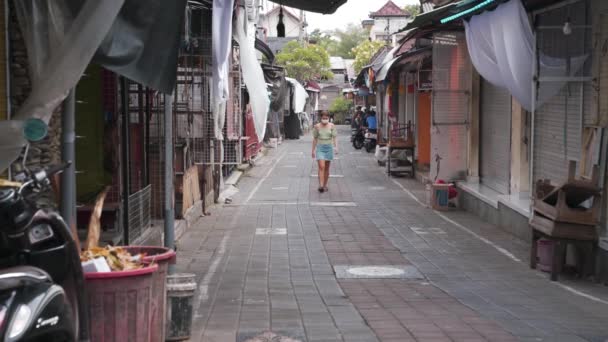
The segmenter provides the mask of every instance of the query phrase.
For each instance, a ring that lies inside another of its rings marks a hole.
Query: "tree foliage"
[[[373,41],[365,40],[353,49],[355,60],[353,66],[357,75],[365,65],[369,64],[370,60],[385,44],[385,42],[381,41]]]
[[[420,12],[420,5],[414,4],[408,4],[403,7],[403,8],[406,12],[410,13],[412,17],[413,17],[417,16]]]
[[[337,97],[330,106],[329,111],[334,117],[334,122],[338,124],[342,123],[347,114],[351,108],[354,102],[343,97]]]
[[[330,106],[329,110],[331,114],[340,113],[344,113],[348,112],[353,103],[349,100],[344,97],[339,96],[335,99]]]
[[[338,41],[335,50],[335,54],[331,54],[334,55],[339,56],[347,59],[351,59],[355,58],[355,54],[352,50],[356,47],[361,43],[367,40],[369,35],[367,31],[360,26],[351,23],[347,25],[347,26],[344,30],[338,29],[334,31],[334,35]]]
[[[326,78],[333,78],[330,62],[329,55],[325,49],[319,45],[309,44],[303,45],[296,41],[289,41],[276,56],[275,63],[286,68],[287,76],[294,78],[301,82],[315,79]]]
[[[338,56],[347,59],[353,59],[355,56],[353,49],[362,42],[368,39],[368,32],[358,25],[351,23],[344,29],[339,29],[324,32],[316,29],[309,34],[309,39],[311,42],[321,46],[332,56]]]

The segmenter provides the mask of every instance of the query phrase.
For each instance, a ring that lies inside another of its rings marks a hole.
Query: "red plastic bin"
[[[166,296],[166,280],[169,264],[174,264],[176,260],[176,253],[171,249],[165,247],[153,246],[128,246],[123,248],[132,254],[140,254],[142,253],[146,255],[143,261],[147,263],[153,263],[158,265],[158,272],[155,273],[154,278],[153,293],[152,295],[153,299],[154,311],[152,319],[151,334],[151,341],[165,341],[165,331],[166,327],[165,320],[166,305],[167,301]]]
[[[85,283],[88,299],[90,321],[90,342],[149,342],[150,334],[151,317],[153,313],[153,295],[154,275],[158,269],[158,265],[152,264],[138,270],[91,273],[85,273]]]

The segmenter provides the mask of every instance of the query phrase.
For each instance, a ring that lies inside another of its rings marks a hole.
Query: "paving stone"
[[[424,196],[425,190],[419,183],[405,178],[389,179],[370,154],[353,152],[346,142],[348,130],[340,130],[345,153],[332,164],[332,174],[343,176],[330,178],[329,193],[319,194],[316,190],[315,167],[308,157],[310,137],[287,142],[270,152],[266,162],[253,168],[239,183],[239,193],[234,195],[232,204],[210,208],[211,215],[203,218],[187,231],[179,242],[177,269],[196,273],[200,290],[195,295],[195,315],[192,341],[246,341],[264,333],[286,336],[294,341],[351,341],[355,342],[392,341],[605,341],[608,337],[608,307],[600,303],[587,300],[549,282],[545,276],[529,269],[525,263],[512,260],[495,248],[420,205],[395,185],[394,180],[416,195]],[[450,212],[444,214],[469,230],[525,261],[528,253],[528,245],[464,212]],[[344,265],[402,267],[416,270],[421,276],[416,279],[339,279],[336,267]],[[566,279],[564,283],[577,290],[608,300],[608,289]],[[259,185],[281,153],[289,153]]]

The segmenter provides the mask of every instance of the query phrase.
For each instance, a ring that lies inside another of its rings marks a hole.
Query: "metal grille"
[[[163,203],[164,205],[164,190],[163,183],[164,179],[163,174],[165,162],[164,151],[164,99],[162,94],[154,93],[150,97],[150,108],[151,116],[149,125],[150,129],[149,133],[150,135],[148,146],[149,169],[151,189],[152,195],[151,208],[152,218],[161,219],[164,217]]]
[[[241,75],[238,60],[238,46],[233,47],[230,77],[231,88],[227,106],[226,122],[223,130],[224,141],[215,140],[213,110],[211,101],[212,63],[211,48],[212,44],[211,31],[212,16],[209,8],[199,8],[191,11],[191,19],[192,35],[188,58],[192,66],[190,80],[191,85],[188,89],[191,97],[190,117],[191,125],[191,137],[189,148],[193,164],[215,165],[240,164],[242,160],[242,148],[240,143],[242,136]],[[220,149],[225,154],[220,158]]]
[[[151,200],[152,186],[149,185],[144,188],[130,195],[128,199],[129,203],[129,236],[132,241],[140,237],[150,225],[151,219]]]

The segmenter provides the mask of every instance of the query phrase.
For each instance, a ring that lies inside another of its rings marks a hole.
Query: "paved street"
[[[197,273],[199,285],[195,298],[195,314],[192,340],[209,342],[250,341],[519,341],[608,341],[608,288],[579,280],[565,280],[553,284],[543,272],[530,270],[527,264],[528,245],[464,212],[437,213],[426,207],[424,187],[411,179],[388,178],[371,155],[351,148],[347,128],[340,128],[340,153],[332,165],[328,194],[317,193],[316,167],[310,158],[310,138],[286,142],[272,151],[242,178],[238,185],[240,191],[229,205],[216,206],[178,241],[178,271]]]

